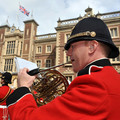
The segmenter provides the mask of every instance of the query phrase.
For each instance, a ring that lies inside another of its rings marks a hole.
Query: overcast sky
[[[19,27],[23,32],[23,29],[24,23],[22,22],[30,18],[31,17],[31,13],[33,13],[33,17],[39,25],[37,32],[39,32],[36,34],[40,34],[55,33],[55,27],[57,27],[57,22],[59,18],[62,20],[74,18],[79,17],[79,15],[84,16],[85,12],[85,9],[89,7],[93,8],[94,14],[97,14],[99,10],[100,13],[104,13],[116,11],[120,11],[120,0],[0,0],[0,25],[5,24],[7,19],[8,19],[9,25],[11,26],[14,24],[17,28]],[[26,10],[30,12],[29,17],[23,14],[19,9],[19,4],[23,6]]]

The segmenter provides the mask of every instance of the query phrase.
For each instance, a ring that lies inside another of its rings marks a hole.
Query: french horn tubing
[[[67,80],[59,71],[55,70],[56,67],[59,67],[64,65],[70,63],[69,61],[68,63],[64,63],[59,65],[50,67],[51,68],[43,69],[39,69],[38,77],[35,80],[32,86],[31,87],[31,91],[33,95],[38,106],[40,106],[44,105],[48,103],[58,96],[60,96],[64,93],[65,93],[66,90],[69,84]]]

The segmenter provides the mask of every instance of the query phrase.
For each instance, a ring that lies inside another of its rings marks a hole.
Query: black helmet
[[[107,26],[106,25],[102,20],[95,17],[89,17],[84,19],[80,21],[79,21],[72,31],[72,32],[69,39],[68,40],[65,46],[65,49],[68,50],[70,46],[70,44],[78,41],[85,40],[95,40],[99,42],[101,42],[107,45],[111,48],[111,51],[108,57],[110,58],[114,58],[118,56],[119,55],[119,51],[118,49],[113,42],[111,38],[110,33]]]
[[[1,80],[2,79],[7,83],[11,84],[11,81],[12,77],[11,73],[7,72],[6,72],[1,76]]]

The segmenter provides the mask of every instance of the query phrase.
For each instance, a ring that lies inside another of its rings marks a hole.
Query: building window
[[[37,60],[37,64],[38,68],[41,68],[41,60]]]
[[[12,71],[13,67],[13,59],[5,59],[4,71]]]
[[[51,67],[51,60],[46,60],[46,67]]]
[[[69,60],[70,62],[70,57],[66,55],[66,50],[64,48],[64,61],[66,64]],[[66,34],[65,39],[65,44],[70,36],[70,34]]]
[[[70,34],[66,34],[65,41],[66,44],[67,42],[67,41],[70,36]]]
[[[112,64],[113,63],[117,63],[120,62],[120,54],[118,57],[114,58],[111,59]],[[120,47],[118,47],[119,51],[120,53]]]
[[[27,29],[27,37],[29,34],[29,29]]]
[[[72,76],[65,76],[68,81],[71,82],[72,82]]]
[[[20,54],[21,56],[22,54],[22,47],[23,45],[21,41],[21,43]]]
[[[28,48],[28,44],[25,44],[25,50],[26,52]]]
[[[14,54],[15,50],[15,41],[10,41],[8,42],[7,43],[7,48],[6,52],[7,56],[9,54]]]
[[[1,34],[1,40],[3,38],[3,34]]]
[[[110,28],[111,37],[113,38],[118,37],[118,31],[117,27],[115,28]]]
[[[117,57],[112,59],[112,62],[120,62],[120,56]]]
[[[66,56],[66,62],[72,61],[70,59],[70,56]]]
[[[42,48],[43,47],[39,46],[37,52],[40,53],[42,52]]]
[[[52,51],[51,46],[52,45],[47,45],[46,50],[47,53],[50,53]]]

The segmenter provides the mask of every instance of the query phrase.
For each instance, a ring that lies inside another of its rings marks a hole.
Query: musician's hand
[[[37,76],[31,76],[26,72],[28,72],[30,71],[26,68],[23,69],[22,68],[18,74],[18,80],[17,81],[18,87],[28,87],[28,88],[32,85],[34,80],[36,77]]]

